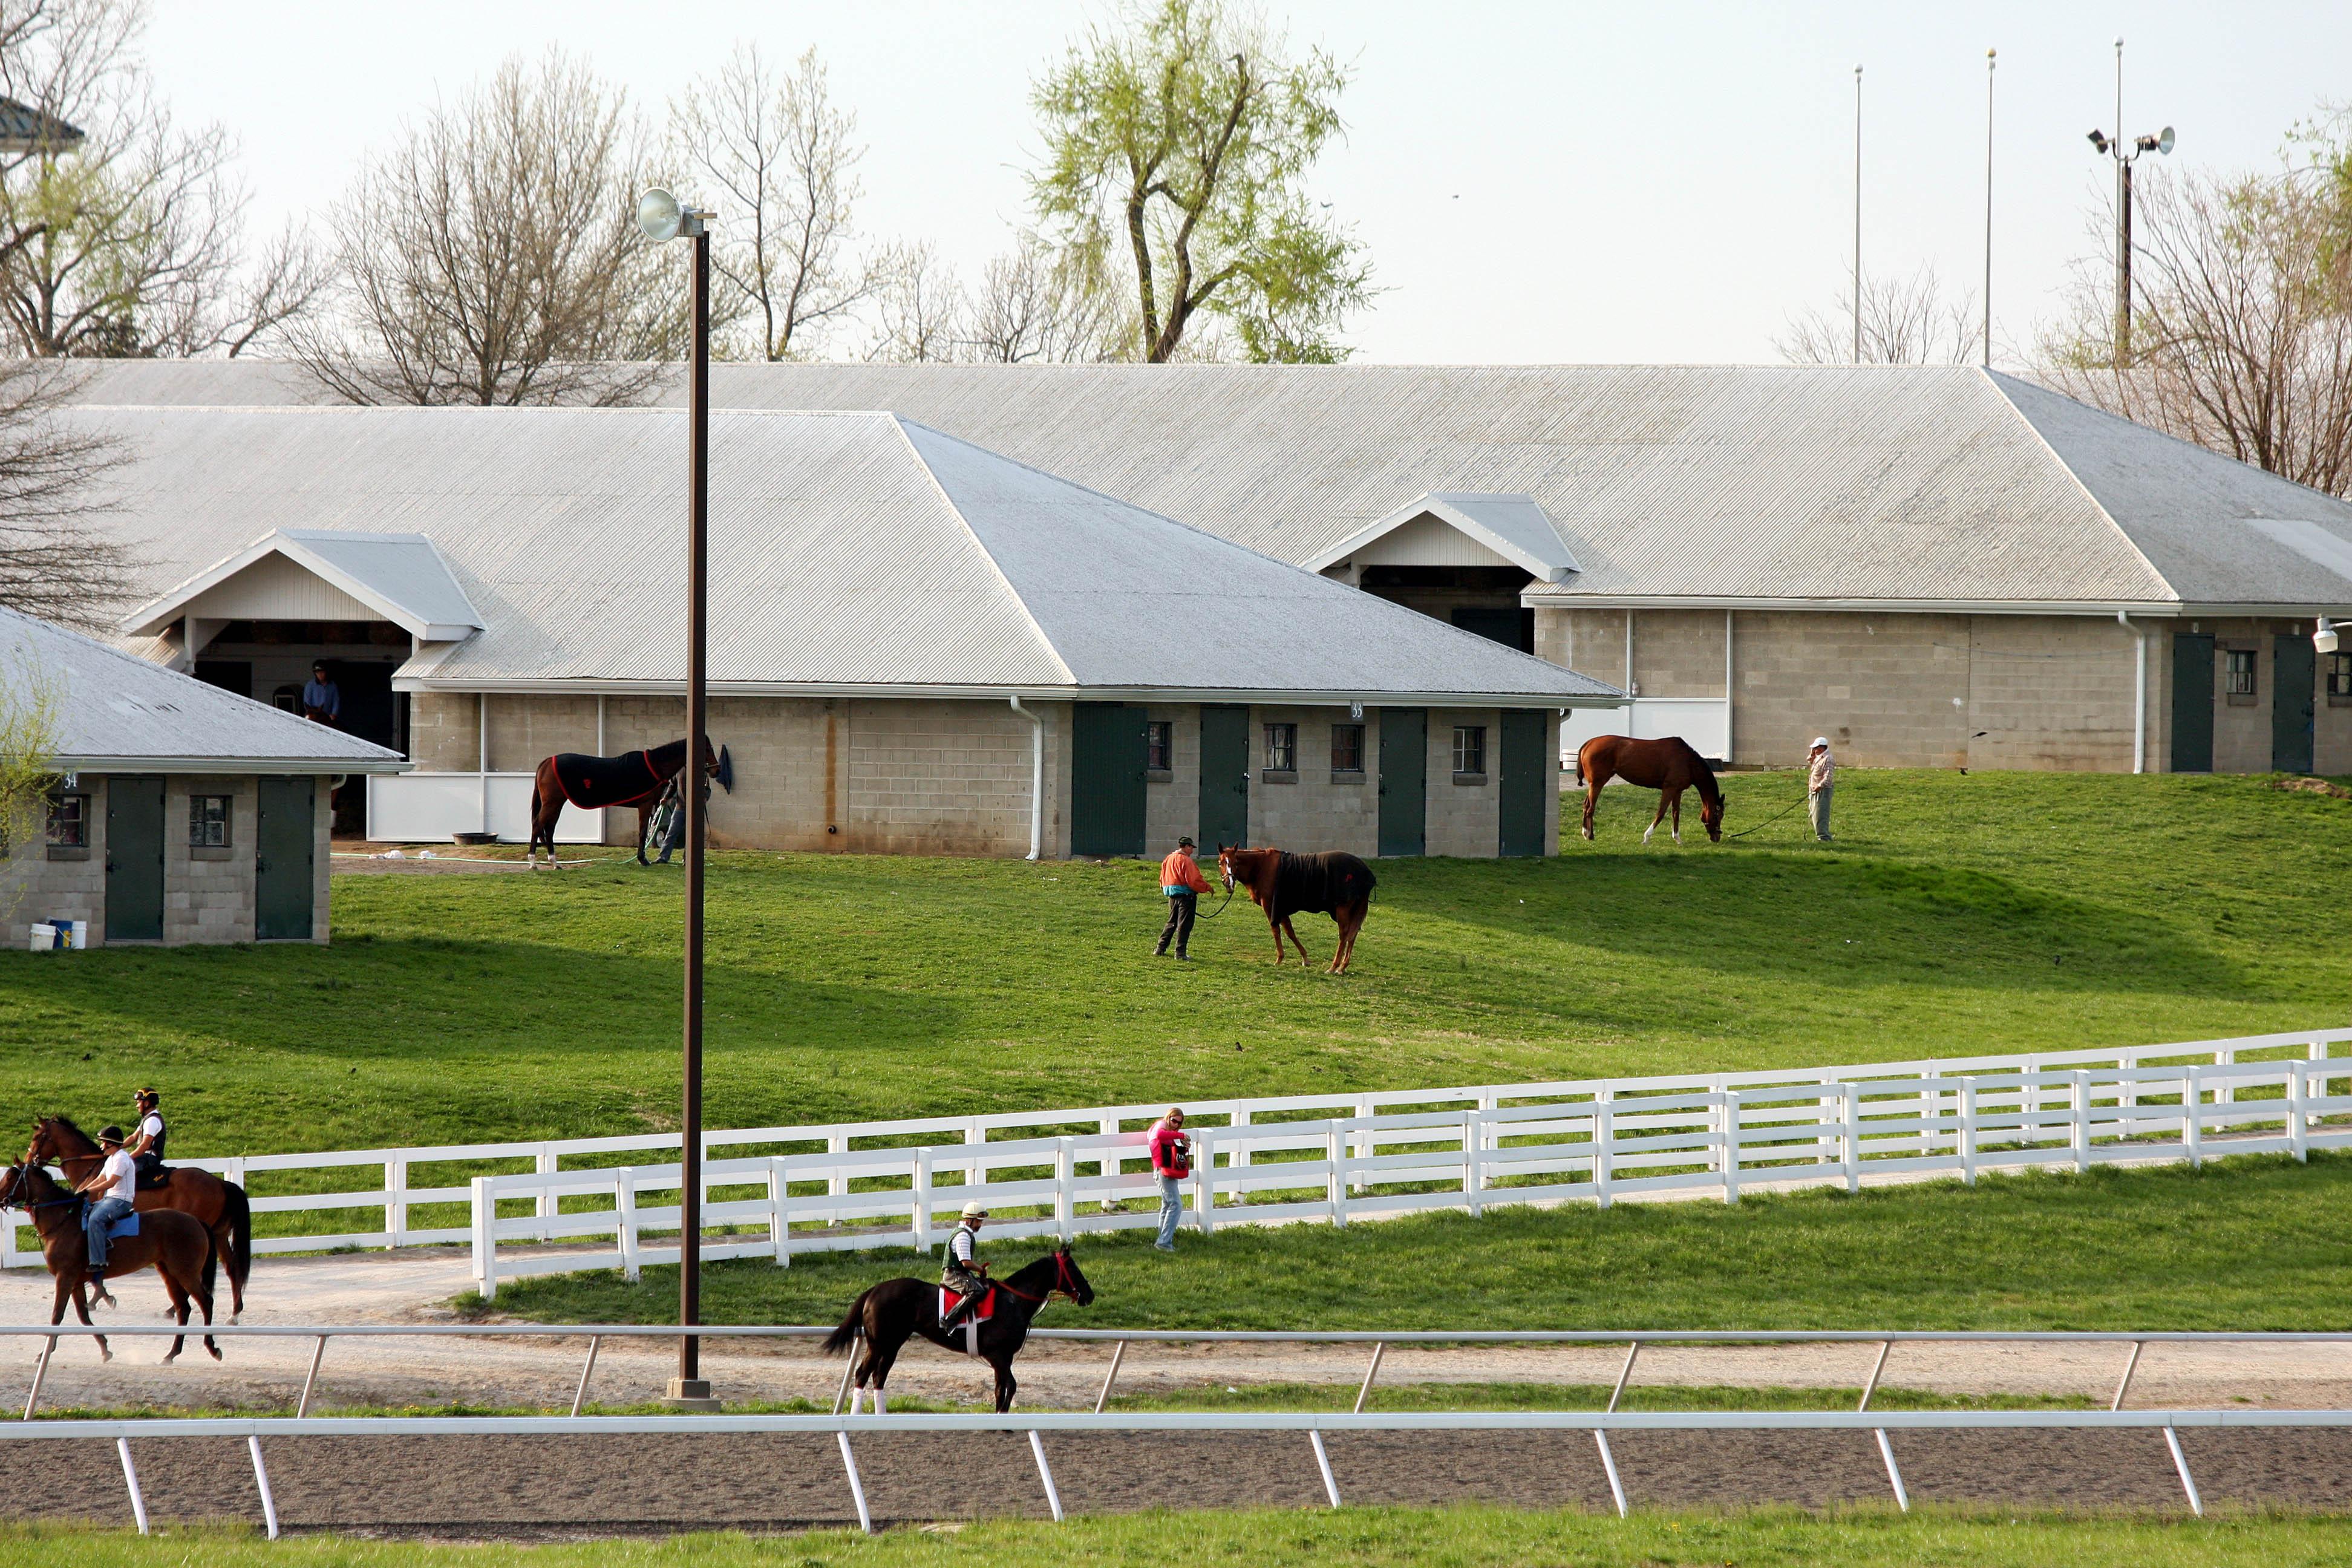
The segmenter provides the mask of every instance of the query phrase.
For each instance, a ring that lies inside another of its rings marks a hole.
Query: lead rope
[[[1745,837],[1774,823],[1805,804],[1805,799],[1801,798],[1769,818],[1738,833],[1725,836],[1727,841]]]

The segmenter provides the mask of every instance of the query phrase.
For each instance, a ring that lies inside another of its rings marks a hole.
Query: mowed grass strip
[[[268,1542],[256,1531],[163,1529],[156,1536],[50,1526],[0,1526],[0,1558],[96,1568],[499,1568],[520,1562],[544,1568],[960,1568],[980,1561],[1099,1568],[1162,1562],[1298,1568],[1339,1563],[1370,1568],[1509,1568],[1570,1563],[1589,1568],[2338,1568],[2349,1521],[2327,1516],[2223,1512],[2200,1520],[1919,1507],[1909,1513],[1854,1508],[1818,1515],[1789,1509],[1696,1513],[1639,1510],[1624,1521],[1580,1511],[1459,1507],[1075,1517],[1065,1524],[999,1521],[942,1530],[894,1529],[870,1538],[836,1531],[770,1537],[708,1533],[657,1541],[460,1545],[301,1535]]]
[[[1055,1304],[1044,1321],[1053,1327],[1298,1330],[1798,1329],[2336,1331],[2352,1328],[2352,1156],[2315,1154],[2306,1165],[2281,1157],[2243,1157],[2210,1164],[1983,1178],[1974,1189],[1949,1183],[1744,1197],[1736,1206],[1710,1201],[1489,1209],[1482,1218],[1444,1215],[1373,1224],[1221,1227],[1206,1239],[1186,1232],[1172,1258],[1152,1250],[1148,1232],[1082,1238],[1076,1251],[1097,1298],[1087,1310]],[[936,1278],[938,1258],[908,1251],[797,1255],[789,1268],[738,1259],[704,1268],[704,1321],[720,1323],[834,1324],[868,1285],[903,1274]],[[463,1309],[563,1323],[676,1321],[677,1270],[647,1268],[636,1285],[608,1270],[502,1284],[494,1303],[460,1297]],[[1000,1270],[1044,1252],[1046,1242],[987,1241]]]
[[[2352,877],[2352,802],[2274,790],[2263,779],[1852,771],[1841,778],[1835,845],[1801,841],[1799,812],[1736,844],[1638,842],[1654,795],[1609,790],[1595,846],[1568,836],[1549,861],[1382,860],[1376,904],[1349,977],[1275,967],[1263,918],[1243,900],[1201,927],[1192,966],[1149,956],[1163,910],[1152,865],[722,854],[709,892],[708,1114],[713,1127],[1260,1094],[1755,1068],[2149,1042],[2336,1025],[2352,985],[2352,945],[2332,939]],[[141,1081],[164,1089],[180,1152],[215,1154],[659,1131],[677,1123],[678,872],[611,861],[559,874],[339,877],[331,947],[121,949],[60,956],[0,952],[0,1062],[14,1106],[117,1121]],[[1728,777],[1735,831],[1801,796],[1800,774]],[[1318,916],[1300,923],[1312,950],[1328,956],[1332,928]]]

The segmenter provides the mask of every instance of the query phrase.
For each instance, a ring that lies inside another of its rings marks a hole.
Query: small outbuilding
[[[92,944],[328,941],[331,791],[342,777],[404,773],[410,766],[396,752],[16,612],[0,608],[0,701],[16,713],[43,712],[50,736],[41,751],[58,778],[37,820],[8,825],[0,900],[16,946],[32,923],[85,921]]]

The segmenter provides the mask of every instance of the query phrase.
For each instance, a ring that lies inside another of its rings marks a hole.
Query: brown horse
[[[1678,736],[1645,741],[1605,734],[1587,741],[1579,750],[1576,769],[1587,790],[1582,817],[1582,837],[1589,841],[1594,838],[1594,816],[1601,791],[1613,775],[1632,784],[1662,791],[1656,815],[1642,837],[1646,845],[1658,824],[1672,812],[1674,840],[1679,845],[1679,803],[1684,789],[1696,787],[1701,798],[1701,820],[1711,841],[1720,842],[1725,803],[1712,768],[1697,752]]]
[[[1298,855],[1275,848],[1246,848],[1219,847],[1218,868],[1226,889],[1245,886],[1253,901],[1265,911],[1274,936],[1279,967],[1285,956],[1284,935],[1297,949],[1303,967],[1311,962],[1290,921],[1296,912],[1328,912],[1338,927],[1338,942],[1327,973],[1344,974],[1351,959],[1356,938],[1366,917],[1376,878],[1363,859],[1340,850]]]
[[[191,1215],[211,1233],[215,1248],[226,1264],[232,1292],[231,1323],[238,1321],[252,1257],[250,1208],[246,1189],[209,1172],[188,1166],[169,1166],[166,1184],[136,1192],[134,1212],[173,1210]],[[67,1117],[36,1117],[34,1135],[22,1162],[27,1165],[59,1164],[69,1185],[77,1185],[95,1173],[102,1157],[95,1142]]]
[[[565,804],[585,810],[635,807],[639,817],[637,860],[646,865],[644,849],[646,825],[670,780],[683,769],[688,742],[683,738],[661,746],[609,758],[579,753],[558,753],[543,759],[535,771],[528,855],[535,868],[540,843],[546,843],[551,866],[560,866],[552,836]],[[731,792],[731,776],[721,772],[721,759],[712,749],[706,733],[703,745],[705,775],[719,777]]]
[[[213,1323],[214,1286],[218,1257],[210,1232],[194,1217],[173,1210],[141,1211],[139,1234],[117,1238],[110,1247],[105,1277],[120,1277],[152,1267],[163,1279],[178,1324],[187,1326],[191,1298],[200,1306],[206,1328]],[[81,1222],[82,1201],[34,1164],[8,1165],[0,1178],[0,1210],[15,1207],[26,1210],[41,1237],[45,1261],[57,1283],[51,1324],[59,1324],[70,1300],[83,1326],[93,1326],[82,1288],[93,1280]],[[163,1362],[170,1364],[182,1352],[185,1335],[175,1336]],[[215,1361],[222,1354],[208,1332],[203,1342]],[[95,1336],[103,1359],[111,1359],[105,1336]]]
[[[939,1327],[940,1286],[931,1281],[905,1278],[885,1281],[860,1295],[822,1348],[829,1355],[849,1351],[863,1338],[863,1356],[854,1356],[855,1386],[850,1411],[856,1415],[862,1393],[872,1388],[876,1414],[887,1414],[887,1381],[896,1358],[908,1339],[918,1334],[946,1349],[965,1353],[963,1329],[943,1331]],[[995,1375],[995,1407],[998,1414],[1009,1412],[1017,1386],[1010,1363],[1024,1342],[1033,1321],[1053,1295],[1063,1295],[1082,1308],[1091,1304],[1095,1295],[1066,1245],[995,1283],[993,1314],[978,1324],[977,1354],[991,1363]]]

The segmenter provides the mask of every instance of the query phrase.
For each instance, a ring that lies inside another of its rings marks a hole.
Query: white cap
[[[1815,739],[1811,743],[1811,748],[1827,749],[1831,743],[1827,737],[1822,736]]]
[[[988,1216],[988,1211],[976,1201],[966,1203],[961,1212],[961,1217],[965,1219],[984,1218]]]

